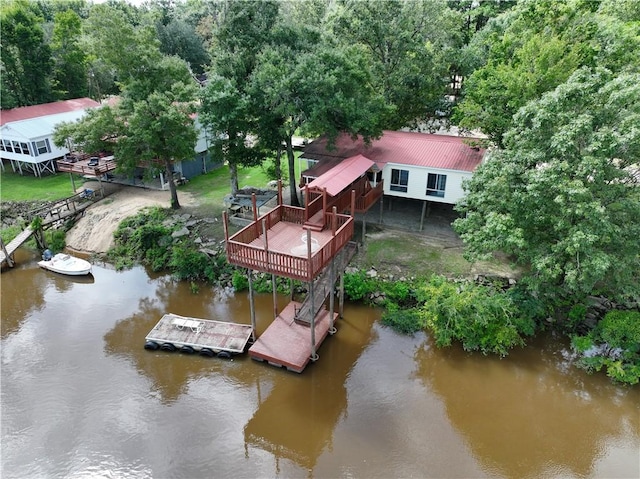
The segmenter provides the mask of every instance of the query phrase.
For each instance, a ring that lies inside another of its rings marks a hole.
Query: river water
[[[249,323],[247,294],[228,296],[202,286],[198,294],[164,276],[151,275],[140,267],[118,273],[107,265],[95,265],[92,280],[75,280],[38,269],[33,254],[18,251],[19,267],[2,273],[1,324],[1,478],[147,478],[233,478],[495,477],[499,478],[640,477],[640,388],[615,387],[602,375],[590,376],[571,366],[569,350],[564,342],[547,335],[502,360],[467,354],[458,348],[436,349],[427,335],[401,336],[379,324],[379,310],[347,303],[336,335],[328,338],[319,350],[320,359],[299,375],[240,356],[230,360],[143,350],[144,338],[164,313]],[[258,335],[266,329],[273,314],[271,294],[256,298]],[[284,308],[287,298],[279,297],[278,308]]]

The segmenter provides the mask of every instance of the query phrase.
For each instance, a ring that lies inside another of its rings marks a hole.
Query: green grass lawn
[[[28,201],[35,200],[52,201],[71,196],[75,193],[72,188],[71,180],[67,173],[59,173],[38,178],[34,176],[25,174],[24,176],[14,172],[6,170],[0,174],[0,201]],[[75,178],[76,187],[82,184],[83,180],[80,176]]]
[[[180,187],[181,191],[191,192],[202,206],[223,209],[223,198],[230,193],[230,177],[228,165],[224,165],[203,175],[200,175],[191,179],[188,184]],[[268,175],[264,167],[259,166],[248,168],[238,168],[238,184],[241,189],[247,187],[263,188],[267,186],[268,182],[272,180]],[[295,163],[296,177],[299,177],[299,163],[297,159],[301,153],[295,152],[296,159]],[[283,170],[287,170],[286,159],[283,156],[282,165]]]
[[[394,235],[367,240],[363,253],[358,258],[359,266],[364,269],[373,267],[398,275],[418,277],[428,277],[434,274],[444,274],[450,276],[465,276],[470,274],[473,265],[462,257],[462,251],[456,248],[452,249],[428,244],[419,234],[404,234],[401,241]]]

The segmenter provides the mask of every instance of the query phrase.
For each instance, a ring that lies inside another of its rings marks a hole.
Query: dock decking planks
[[[250,325],[180,316],[169,312],[163,316],[146,337],[145,341],[153,341],[159,344],[170,343],[177,347],[185,346],[192,346],[197,352],[203,348],[208,348],[216,352],[225,351],[232,353],[243,353],[252,333],[252,329]],[[201,331],[195,331],[189,327],[184,327],[180,329],[173,323],[174,319],[193,321],[202,323]]]
[[[291,301],[249,349],[249,355],[254,359],[267,362],[272,365],[284,367],[294,372],[300,373],[304,370],[310,360],[311,355],[310,326],[297,324],[294,320],[295,309],[301,306],[299,302]],[[323,309],[315,319],[315,328],[316,352],[328,334],[330,324],[329,311]],[[334,320],[338,317],[338,313],[334,313]]]

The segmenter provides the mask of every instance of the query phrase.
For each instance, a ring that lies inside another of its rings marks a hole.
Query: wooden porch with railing
[[[96,165],[89,165],[91,158],[87,154],[73,156],[73,158],[58,160],[57,165],[58,170],[62,172],[67,172],[83,176],[99,177],[116,169],[117,164],[113,156],[103,157],[95,157],[99,159]]]
[[[274,321],[249,349],[249,353],[252,358],[301,373],[309,362],[318,360],[317,350],[327,335],[335,332],[333,325],[337,315],[333,311],[334,284],[323,284],[320,293],[321,298],[314,294],[316,279],[329,269],[328,282],[335,283],[334,269],[342,251],[346,251],[354,234],[356,190],[349,190],[346,195],[340,195],[341,202],[350,197],[349,206],[340,204],[329,204],[326,190],[314,199],[305,202],[305,208],[289,206],[282,204],[282,184],[278,184],[278,206],[259,217],[255,194],[252,198],[254,221],[233,235],[229,236],[227,212],[223,214],[225,232],[227,260],[231,264],[248,269],[251,321],[255,332],[255,309],[253,305],[252,271],[259,271],[308,283],[311,301],[306,309],[299,303],[292,302],[281,312],[277,314],[276,288],[273,280],[274,307],[275,315]],[[320,308],[328,293],[330,297],[330,311]],[[344,264],[340,263],[338,275],[342,276],[347,259]],[[352,215],[340,214],[338,207],[343,211],[349,209]],[[297,311],[305,316],[296,320]]]
[[[228,225],[225,213],[226,251],[229,263],[254,270],[308,282],[313,280],[329,263],[334,256],[351,240],[354,230],[354,218],[348,215],[338,214],[335,210],[329,213],[324,212],[325,223],[331,226],[321,231],[313,231],[304,227],[305,219],[305,208],[293,207],[281,204],[232,236],[228,236]]]
[[[324,189],[311,188],[307,185],[304,189],[305,209],[305,225],[313,230],[322,230],[325,226],[325,218],[322,212],[332,211],[335,206],[337,213],[343,213],[348,211],[352,213],[366,213],[376,202],[383,194],[383,183],[381,180],[374,188],[366,177],[362,177],[336,196],[332,197],[327,194]]]

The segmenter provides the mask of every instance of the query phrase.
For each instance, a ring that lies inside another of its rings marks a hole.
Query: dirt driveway
[[[119,186],[112,192],[107,192],[108,196],[86,210],[84,215],[71,229],[66,236],[67,247],[76,251],[98,254],[106,252],[114,244],[113,235],[119,223],[127,217],[132,216],[145,207],[154,206],[168,207],[170,203],[170,191],[153,190],[130,186]],[[190,206],[196,203],[190,193],[178,192],[178,198],[181,206]],[[82,187],[98,189],[98,185],[86,184]],[[108,185],[112,188],[116,185]]]

